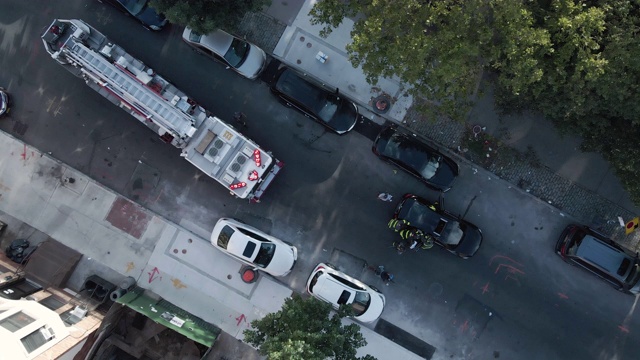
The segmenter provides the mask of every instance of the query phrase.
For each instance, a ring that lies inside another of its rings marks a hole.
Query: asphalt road
[[[247,80],[189,49],[180,39],[182,29],[174,25],[157,34],[148,31],[108,6],[90,0],[52,1],[4,0],[0,14],[0,84],[10,90],[15,102],[11,115],[0,122],[1,129],[80,170],[109,187],[132,198],[161,215],[188,228],[209,230],[220,216],[235,216],[298,246],[300,262],[285,280],[294,290],[303,291],[306,278],[316,263],[333,259],[338,266],[380,287],[379,280],[359,267],[362,263],[383,264],[396,275],[396,282],[382,289],[388,300],[382,318],[417,336],[436,348],[434,358],[473,359],[636,359],[639,320],[634,310],[636,298],[617,292],[596,278],[562,262],[552,250],[560,231],[573,219],[488,173],[461,161],[461,175],[451,191],[445,195],[445,207],[481,227],[485,237],[479,253],[470,260],[461,260],[441,249],[398,255],[390,246],[396,235],[385,227],[396,203],[379,202],[376,197],[381,190],[392,193],[396,199],[409,191],[435,201],[438,195],[407,175],[378,160],[370,150],[372,142],[368,123],[357,126],[366,130],[339,137],[277,102],[264,82]],[[258,205],[232,198],[223,186],[205,176],[178,155],[181,151],[161,142],[152,132],[86,86],[82,80],[71,75],[46,54],[38,35],[55,17],[84,19],[220,117],[228,120],[235,111],[242,110],[248,117],[246,134],[287,164]]]

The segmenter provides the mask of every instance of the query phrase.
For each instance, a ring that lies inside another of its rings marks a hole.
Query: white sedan
[[[297,249],[293,246],[252,227],[233,219],[227,218],[220,218],[216,224],[212,232],[211,241],[213,245],[224,253],[250,266],[275,276],[285,276],[291,271],[297,259]]]
[[[312,296],[329,303],[336,309],[341,305],[349,305],[353,308],[354,319],[364,323],[372,322],[379,318],[384,308],[385,302],[385,296],[377,290],[337,270],[330,264],[321,263],[316,266],[308,280],[307,285],[307,290]]]
[[[189,28],[185,28],[182,35],[184,41],[198,52],[206,55],[217,61],[221,62],[241,75],[247,78],[252,79],[257,78],[267,65],[266,57],[266,53],[259,47],[227,33],[221,30],[217,30],[206,35],[202,35],[195,32]]]

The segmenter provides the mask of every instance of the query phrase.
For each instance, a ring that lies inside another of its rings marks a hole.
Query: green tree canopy
[[[298,294],[286,300],[281,310],[270,314],[259,320],[255,320],[251,322],[252,329],[244,330],[245,341],[259,349],[260,354],[265,355],[271,360],[323,360],[327,359],[346,360],[376,360],[368,354],[361,358],[356,358],[357,349],[367,344],[359,329],[357,324],[342,325],[341,319],[349,314],[350,309],[344,306],[337,312],[330,316],[332,308],[330,304],[322,302],[314,298],[302,299]]]
[[[183,26],[189,27],[195,31],[202,34],[206,34],[218,28],[231,29],[241,20],[246,13],[260,11],[262,7],[270,4],[272,0],[160,0],[151,0],[151,6],[162,14],[172,23]]]
[[[369,81],[373,83],[380,76],[397,76],[412,87],[412,95],[430,100],[430,111],[460,119],[464,118],[471,104],[470,100],[483,71],[491,71],[495,76],[500,105],[519,104],[538,110],[558,124],[560,129],[581,135],[585,141],[584,149],[599,151],[611,162],[635,201],[640,204],[640,186],[635,179],[635,169],[640,168],[640,152],[634,141],[640,134],[640,35],[640,2],[636,0],[442,0],[435,1],[415,0],[381,1],[377,0],[319,0],[311,10],[312,23],[324,25],[323,34],[327,34],[347,17],[356,18],[347,50],[353,66],[361,66]]]

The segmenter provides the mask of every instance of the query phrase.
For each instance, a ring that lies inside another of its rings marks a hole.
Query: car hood
[[[478,250],[481,244],[483,238],[482,233],[479,229],[472,226],[467,225],[467,228],[463,237],[460,242],[455,248],[455,252],[459,255],[463,257],[469,257],[474,255]]]
[[[284,276],[288,274],[292,269],[297,259],[297,250],[295,247],[291,247],[282,244],[278,244],[272,260],[267,267],[262,270],[274,276]]]
[[[250,44],[249,52],[246,59],[238,69],[237,69],[241,74],[250,79],[254,79],[258,76],[265,66],[266,62],[266,54],[263,50],[256,46],[252,44]]]
[[[454,162],[443,155],[441,163],[436,172],[434,176],[427,181],[444,191],[446,191],[450,189],[459,172],[458,165]]]
[[[156,26],[161,28],[165,25],[167,21],[163,15],[157,13],[154,9],[148,6],[144,6],[146,7],[139,13],[135,16],[144,23],[150,26]]]
[[[369,306],[365,312],[361,315],[354,318],[361,322],[366,323],[372,322],[379,318],[383,311],[385,303],[384,295],[375,292],[371,294],[371,301]]]
[[[347,132],[353,129],[357,121],[358,114],[356,105],[350,101],[346,99],[341,97],[341,102],[340,107],[328,123],[329,126],[334,129],[337,133],[342,134]]]

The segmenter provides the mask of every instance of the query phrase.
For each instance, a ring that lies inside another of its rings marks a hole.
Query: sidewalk
[[[367,84],[360,68],[354,69],[347,60],[345,46],[349,41],[353,20],[347,18],[326,40],[318,36],[320,26],[311,26],[308,14],[313,1],[306,0],[292,21],[292,8],[272,5],[260,16],[270,16],[283,26],[276,31],[261,35],[279,37],[278,45],[272,49],[274,56],[293,67],[338,88],[358,103],[360,112],[368,118],[378,123],[383,123],[385,119],[402,124],[469,160],[576,218],[585,224],[598,229],[631,249],[640,248],[640,231],[625,236],[625,229],[619,225],[618,216],[626,222],[640,215],[640,207],[633,203],[608,163],[598,153],[584,153],[579,149],[580,139],[575,136],[561,136],[551,121],[538,114],[529,113],[508,115],[500,115],[495,107],[492,86],[485,80],[481,85],[484,94],[479,98],[465,123],[442,119],[435,121],[424,119],[412,106],[414,99],[401,97],[403,86],[396,80],[382,79],[378,86],[384,91],[399,99],[388,114],[376,114],[371,111],[371,100],[375,94],[372,87]],[[469,144],[478,140],[470,130],[475,124],[484,129],[478,138],[487,141],[486,145],[480,147],[483,154],[472,154]],[[321,63],[314,59],[318,50],[330,55],[326,63]],[[285,24],[289,25],[282,31]]]
[[[250,322],[280,309],[285,299],[291,296],[293,291],[266,274],[260,274],[258,281],[251,284],[244,283],[240,277],[241,264],[216,250],[209,242],[209,229],[186,229],[168,221],[106,188],[66,165],[0,131],[0,151],[6,155],[0,159],[0,211],[12,216],[12,224],[18,221],[41,232],[40,238],[50,237],[82,253],[83,257],[72,278],[76,277],[75,273],[90,274],[95,270],[103,274],[105,266],[118,273],[121,279],[109,279],[117,283],[127,276],[135,278],[138,286],[151,291],[172,303],[227,332],[225,348],[232,347],[234,352],[250,351],[234,359],[260,358],[255,350],[247,346],[233,346],[229,344],[229,336],[241,340]],[[380,359],[393,358],[411,360],[420,358],[371,330],[362,328],[369,345],[359,350],[361,354],[371,353]]]
[[[132,276],[140,287],[150,290],[237,338],[241,339],[243,331],[251,321],[278,310],[292,291],[269,276],[261,274],[258,281],[252,284],[245,284],[240,277],[241,264],[216,250],[209,242],[208,231],[203,229],[197,234],[171,223],[95,182],[62,163],[4,133],[0,133],[0,148],[5,155],[0,161],[0,210],[84,255],[86,267],[94,262],[112,269],[123,277]]]

